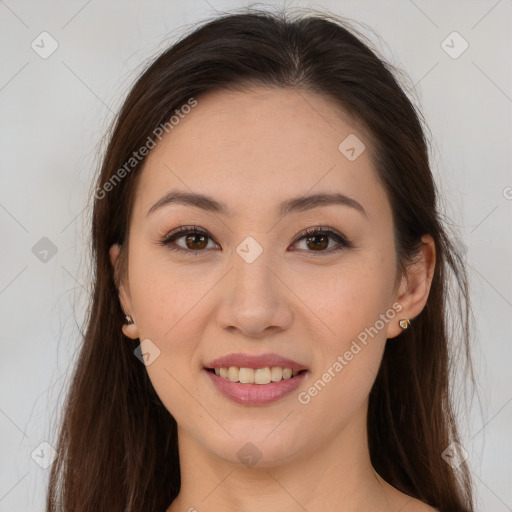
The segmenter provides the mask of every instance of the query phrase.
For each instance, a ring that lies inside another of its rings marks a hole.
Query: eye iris
[[[205,248],[207,244],[206,237],[205,235],[199,234],[189,234],[186,238],[186,242],[187,248],[201,250]],[[195,246],[191,246],[189,242],[193,244],[200,244],[201,246],[199,247]],[[200,239],[200,241],[197,240]]]
[[[307,243],[309,248],[318,249],[325,249],[328,245],[328,237],[329,236],[321,234],[323,235],[319,235],[309,236],[307,239]],[[317,241],[313,242],[313,247],[312,247],[308,244],[314,240],[318,240],[319,239],[323,239],[322,243]]]

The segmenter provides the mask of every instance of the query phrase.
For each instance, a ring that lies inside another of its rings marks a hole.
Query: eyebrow
[[[350,207],[360,212],[366,217],[368,217],[367,213],[361,204],[353,198],[340,193],[319,193],[307,196],[301,196],[284,201],[279,205],[278,210],[281,216],[285,216],[291,213],[304,211],[322,206],[335,205],[341,205]],[[178,204],[199,208],[205,211],[221,214],[228,216],[232,216],[225,204],[221,203],[209,196],[202,194],[177,191],[172,189],[160,199],[148,210],[147,215],[167,205]]]

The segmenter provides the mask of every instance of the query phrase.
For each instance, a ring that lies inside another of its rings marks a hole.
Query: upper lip
[[[256,368],[273,367],[289,368],[293,370],[307,370],[307,367],[297,362],[274,353],[269,353],[257,355],[253,355],[241,353],[233,353],[210,361],[205,367],[208,368],[226,368],[231,366],[258,369]]]

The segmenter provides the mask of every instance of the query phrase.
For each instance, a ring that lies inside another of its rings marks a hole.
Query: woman
[[[221,16],[205,24],[161,54],[141,76],[129,94],[113,128],[96,188],[92,232],[96,282],[86,334],[67,403],[48,495],[47,511],[168,511],[295,510],[460,511],[473,511],[470,476],[460,447],[451,402],[448,361],[452,339],[447,320],[450,276],[455,276],[457,297],[468,300],[464,268],[441,225],[423,130],[417,113],[388,67],[344,22],[328,15],[292,16],[249,11]],[[464,346],[468,349],[466,301],[460,317]]]

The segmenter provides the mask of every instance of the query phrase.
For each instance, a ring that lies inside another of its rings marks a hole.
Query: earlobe
[[[130,318],[131,322],[127,322],[123,324],[122,329],[123,333],[128,337],[132,339],[137,339],[139,336],[138,330],[132,310],[131,297],[125,286],[125,280],[122,274],[122,270],[120,267],[119,256],[121,248],[119,244],[115,244],[110,247],[109,252],[110,261],[112,265],[120,303],[123,311],[126,316]]]
[[[117,259],[119,255],[120,248],[120,244],[114,244],[110,247],[109,251],[109,255],[111,264],[114,266]]]
[[[400,324],[403,319],[413,319],[421,313],[428,299],[434,274],[436,255],[435,242],[429,234],[422,237],[422,244],[417,258],[415,262],[408,266],[397,293],[396,301],[403,306],[398,317],[389,326],[387,336],[389,338],[394,338],[402,332],[406,323]],[[406,328],[410,326],[407,324]]]
[[[133,323],[132,324],[124,323],[122,327],[122,331],[125,336],[132,339],[138,339],[139,335],[137,326]]]

